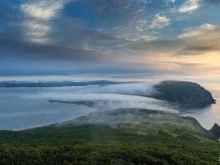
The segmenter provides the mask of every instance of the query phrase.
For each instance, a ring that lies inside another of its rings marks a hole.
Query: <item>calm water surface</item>
[[[33,95],[50,92],[53,88],[0,88],[0,129],[6,129],[17,130],[36,127],[42,126],[65,121],[78,117],[91,112],[93,109],[83,106],[77,106],[66,104],[53,103],[53,104],[49,103],[47,100],[39,98],[31,98]]]
[[[183,114],[185,116],[191,116],[197,119],[204,128],[209,129],[216,123],[220,125],[220,90],[214,89],[215,90],[210,90],[213,95],[213,97],[217,100],[216,104],[214,104],[210,106],[204,108],[194,109],[189,110],[187,113]]]

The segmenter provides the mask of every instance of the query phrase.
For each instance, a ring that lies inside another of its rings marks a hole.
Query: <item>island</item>
[[[217,103],[215,102],[217,101],[213,98],[211,93],[203,87],[196,83],[185,81],[163,81],[158,84],[154,85],[154,92],[153,92],[148,96],[150,97],[158,99],[163,100],[180,105],[180,106],[191,107],[196,106],[200,107],[209,105]]]

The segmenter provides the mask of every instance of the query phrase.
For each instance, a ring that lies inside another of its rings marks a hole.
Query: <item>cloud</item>
[[[158,14],[157,13],[154,17],[154,18],[150,26],[149,27],[149,28],[154,29],[160,29],[165,27],[169,25],[170,23],[170,19],[165,16]]]
[[[132,0],[95,0],[91,1],[89,0],[85,0],[83,1],[78,1],[83,7],[84,9],[88,9],[91,13],[91,17],[96,19],[101,25],[103,27],[107,27],[111,26],[114,27],[122,25],[127,26],[125,25],[130,23],[135,17],[136,19],[144,13],[146,12],[146,5],[148,4],[148,0],[140,0],[136,1]],[[118,15],[114,17],[113,15]]]
[[[3,32],[0,36],[0,57],[4,58],[17,57],[21,59],[34,60],[42,60],[42,62],[46,60],[55,61],[59,61],[74,62],[78,61],[85,62],[95,62],[99,63],[101,61],[114,61],[116,56],[110,57],[111,53],[111,49],[115,47],[119,44],[125,42],[124,39],[117,37],[113,35],[94,30],[90,30],[84,29],[77,25],[75,21],[67,19],[68,20],[60,21],[62,25],[62,34],[60,34],[60,25],[57,25],[56,30],[53,26],[54,33],[51,33],[51,26],[47,24],[42,23],[38,24],[35,20],[25,22],[21,25],[14,26],[3,31]],[[29,27],[26,29],[25,36],[20,32],[25,30],[24,26]],[[36,42],[41,40],[41,39],[45,42]],[[34,31],[28,31],[29,28]],[[46,42],[50,40],[54,42]],[[9,54],[5,57],[5,53]],[[25,38],[30,35],[30,38]],[[73,24],[74,26],[70,25]]]
[[[98,31],[92,30],[79,30],[78,33],[78,37],[79,35],[80,39],[86,39],[88,42],[88,40],[92,40],[92,42],[97,41],[105,42],[108,41],[122,41],[125,39],[121,38],[120,38],[110,34],[104,33]]]
[[[124,45],[125,48],[141,52],[141,51],[145,53],[147,57],[152,55],[152,59],[156,54],[165,54],[165,56],[170,57],[174,57],[180,55],[202,55],[209,52],[218,52],[220,49],[219,38],[220,40],[220,29],[219,25],[215,25],[206,23],[196,27],[192,27],[184,29],[182,33],[178,35],[176,39],[164,39],[156,38],[153,40],[133,40],[133,42],[129,42],[128,44]]]
[[[131,41],[141,41],[139,40],[146,41],[150,41],[157,40],[158,37],[156,35],[152,35],[148,34],[150,35],[145,35],[141,36],[131,39]],[[125,45],[126,45],[126,44],[125,43]]]
[[[99,29],[104,31],[105,27],[109,33],[119,37],[119,38],[123,38],[127,40],[137,40],[141,38],[147,38],[145,39],[153,38],[148,36],[154,36],[153,32],[149,32],[149,25],[151,24],[150,20],[150,16],[147,9],[148,5],[152,3],[152,1],[146,0],[140,0],[136,1],[132,0],[96,0],[92,1],[86,0],[81,3],[86,7],[84,8],[89,8],[92,12],[92,18],[98,21],[98,22],[102,28]],[[141,37],[144,36],[146,37]]]
[[[42,43],[48,43],[50,41],[48,37],[47,36],[51,31],[52,30],[50,25],[47,23],[40,23],[36,21],[26,21],[28,22],[24,22],[23,26],[25,30],[25,34],[28,41],[29,39],[31,42]]]
[[[195,56],[203,55],[209,52],[218,51],[219,47],[219,25],[214,25],[215,19],[215,15],[217,19],[218,12],[209,12],[212,7],[204,9],[204,14],[200,16],[196,13],[192,15],[186,15],[181,13],[191,13],[197,10],[209,2],[211,4],[216,4],[218,0],[186,0],[182,1],[166,0],[153,1],[151,0],[77,0],[47,0],[22,0],[24,1],[6,3],[2,2],[7,9],[2,9],[0,13],[0,17],[3,17],[0,29],[0,42],[1,74],[15,73],[19,72],[19,68],[23,68],[24,74],[32,74],[27,71],[33,69],[35,74],[43,71],[48,74],[55,70],[53,74],[78,74],[86,73],[92,75],[97,75],[113,77],[136,77],[144,78],[160,76],[178,75],[182,75],[185,66],[175,63],[188,56],[188,62]],[[176,8],[180,13],[173,13],[170,8]],[[204,19],[198,18],[206,14],[208,15]],[[211,22],[205,24],[205,19]],[[43,69],[36,69],[43,65]],[[34,69],[31,64],[36,64]],[[11,65],[17,66],[11,69]],[[47,65],[42,64],[51,62]]]
[[[23,32],[26,36],[26,39],[32,42],[39,43],[45,43],[52,42],[48,36],[53,30],[53,27],[50,21],[53,19],[57,18],[60,14],[60,13],[64,6],[64,4],[68,2],[70,0],[50,0],[46,1],[42,0],[37,0],[39,1],[34,0],[34,1],[23,3],[19,6],[21,11],[24,15],[25,16],[23,26]]]
[[[215,32],[220,29],[217,25],[207,24],[209,23],[205,24],[204,24],[198,27],[190,28],[185,29],[184,31],[185,32],[181,34],[177,37],[180,38],[192,38],[199,37],[207,35],[207,32],[209,36],[211,34],[209,33]]]
[[[219,32],[220,34],[220,27],[217,25],[210,24],[206,23],[207,24],[203,24],[197,27],[193,27],[185,29],[183,33],[178,36],[178,38],[183,39],[184,39],[187,41],[184,48],[179,52],[177,53],[180,54],[185,55],[202,54],[210,52],[215,52],[220,50],[220,45],[218,41],[219,41],[220,37]]]
[[[219,36],[218,38],[206,39],[202,39],[191,41],[189,41],[181,51],[177,52],[178,55],[202,55],[206,53],[215,52],[219,52],[220,50],[220,44],[218,42],[220,38]]]
[[[20,40],[17,38],[18,39],[4,38],[0,38],[0,44],[1,52],[0,56],[5,57],[3,52],[7,50],[7,52],[11,52],[11,56],[18,57],[22,59],[43,60],[51,60],[49,61],[55,60],[59,60],[66,61],[70,60],[74,62],[75,61],[83,61],[85,62],[89,60],[89,61],[93,61],[98,59],[102,59],[102,55],[95,51],[81,49],[59,44],[50,44],[32,43],[25,41]]]
[[[146,51],[150,54],[151,53],[159,53],[157,52],[166,53],[170,53],[170,50],[177,51],[175,50],[181,49],[184,44],[185,46],[185,42],[184,40],[176,39],[162,39],[158,38],[158,39],[148,41],[144,40],[139,40],[131,42],[128,44],[124,46],[128,49],[129,49],[137,51]]]
[[[46,1],[42,0],[34,0],[32,1],[24,1],[18,6],[23,15],[18,23],[9,28],[3,30],[0,36],[0,56],[7,59],[14,58],[33,60],[39,61],[42,60],[42,62],[46,60],[53,61],[61,61],[74,62],[78,61],[87,63],[91,61],[91,63],[95,62],[98,63],[101,61],[108,61],[115,58],[113,57],[109,57],[112,48],[116,48],[119,43],[124,43],[123,39],[117,37],[110,33],[107,33],[94,29],[85,28],[80,19],[72,18],[63,15],[62,11],[69,0],[50,0]],[[76,3],[76,1],[72,1],[70,2]],[[7,52],[7,56],[3,55]]]
[[[180,13],[191,13],[197,10],[198,8],[199,10],[200,4],[200,0],[186,0],[185,3],[180,6],[178,10]]]
[[[175,3],[176,0],[166,0],[166,3]]]
[[[117,26],[107,31],[100,29],[92,29],[84,27],[82,20],[75,21],[75,18],[67,19],[62,15],[62,11],[69,0],[57,0],[59,1],[51,0],[47,1],[39,0],[32,1],[22,1],[20,9],[24,17],[21,25],[14,26],[15,31],[4,31],[5,35],[0,37],[2,50],[5,54],[6,50],[13,56],[30,59],[48,59],[71,60],[75,61],[77,59],[95,59],[93,61],[100,59],[101,62],[105,58],[111,58],[108,54],[113,55],[112,60],[116,57],[117,50],[124,50],[120,45],[126,45],[129,41],[143,40],[148,41],[157,39],[156,33],[148,31],[149,27],[149,21],[146,20],[146,5],[151,2],[144,0],[137,1],[128,0],[118,1],[114,0],[94,1],[71,1],[71,3],[80,3],[85,9],[89,7],[92,11],[91,16],[95,18],[102,26],[106,23],[116,24]],[[168,25],[169,19],[165,16],[158,14],[155,18],[151,28],[161,28]],[[111,14],[117,14],[118,21],[113,18]],[[59,22],[54,21],[59,18]],[[83,53],[80,58],[79,53]],[[126,51],[122,54],[126,54]]]
[[[29,16],[35,19],[45,20],[49,20],[53,18],[56,18],[60,11],[63,7],[64,3],[68,1],[66,0],[48,0],[46,1],[40,0],[36,1],[34,1],[27,3],[22,3],[20,7],[22,12],[28,16]]]
[[[153,86],[158,82],[147,82],[145,83],[136,83],[122,84],[110,85],[99,87],[101,86],[97,86],[89,87],[91,86],[86,87],[82,87],[77,88],[80,90],[75,90],[76,93],[96,93],[100,94],[104,93],[121,94],[131,95],[142,96],[146,96],[153,92]],[[117,100],[116,98],[112,98],[112,99]]]

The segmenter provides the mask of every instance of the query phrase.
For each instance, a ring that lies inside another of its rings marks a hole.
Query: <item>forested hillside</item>
[[[126,123],[103,124],[99,123],[83,123],[96,116],[95,114],[79,118],[75,120],[81,123],[74,123],[74,120],[60,124],[21,131],[0,131],[0,164],[5,165],[11,164],[34,165],[46,164],[50,165],[55,164],[77,164],[98,164],[102,165],[106,164],[123,164],[134,165],[138,164],[161,165],[171,164],[180,165],[203,165],[218,164],[218,159],[220,151],[220,144],[218,140],[204,135],[194,120],[182,118],[174,125],[174,120],[178,120],[177,116],[160,112],[154,112],[143,110],[133,112],[130,110],[126,113],[122,110],[118,110],[110,114],[117,117],[117,120],[126,116],[130,113],[138,115],[142,112],[142,116],[150,121],[152,114],[157,115],[161,122],[141,123],[129,123],[127,119]],[[162,121],[158,114],[167,116]],[[173,121],[168,122],[172,117]],[[146,114],[149,114],[148,119]],[[180,127],[183,123],[185,125]]]

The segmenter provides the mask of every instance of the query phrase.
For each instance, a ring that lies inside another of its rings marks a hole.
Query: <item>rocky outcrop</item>
[[[167,101],[178,104],[178,105],[191,106],[204,106],[213,104],[216,100],[213,98],[211,93],[201,86],[199,84],[191,82],[183,81],[162,81],[162,82],[154,86],[154,91],[151,96],[152,97],[158,99]]]
[[[216,138],[217,139],[219,139],[220,137],[220,129],[219,125],[215,123],[213,127],[212,127],[210,131],[209,129],[210,134]]]

